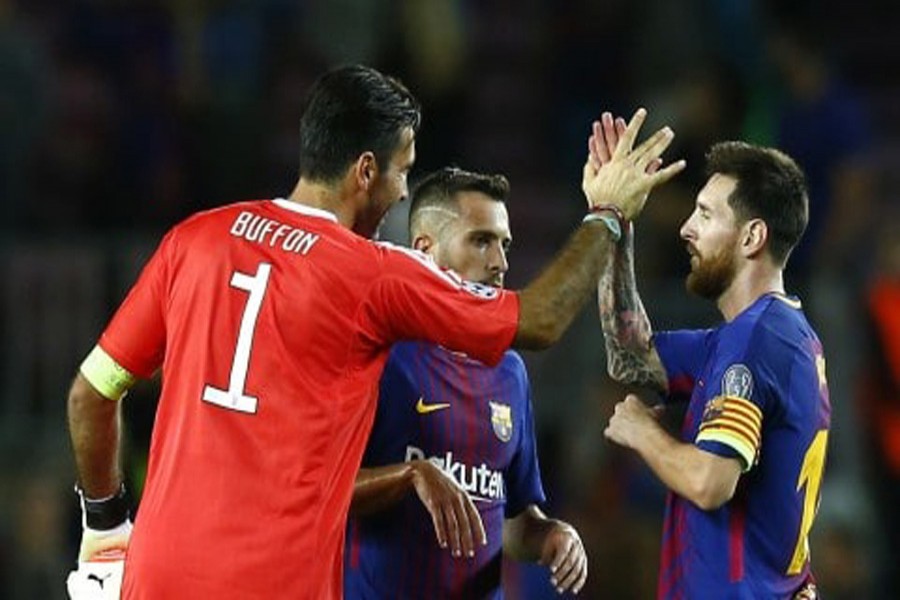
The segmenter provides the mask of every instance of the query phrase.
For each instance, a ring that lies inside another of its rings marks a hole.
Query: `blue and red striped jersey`
[[[469,493],[481,515],[489,544],[477,550],[474,559],[452,557],[448,549],[439,548],[432,521],[418,497],[413,492],[396,505],[375,515],[349,519],[345,559],[345,597],[349,599],[376,598],[502,598],[501,583],[502,531],[504,518],[514,517],[529,505],[545,502],[536,451],[529,382],[523,361],[517,353],[508,350],[498,366],[491,368],[463,355],[427,343],[407,342],[394,345],[381,380],[379,401],[374,428],[363,459],[363,467],[375,467],[417,459],[431,460],[454,478]]]
[[[657,597],[668,599],[713,599],[790,598],[811,576],[807,537],[817,511],[830,423],[830,407],[822,345],[803,314],[798,300],[778,294],[765,294],[730,322],[711,330],[660,332],[653,340],[667,372],[670,391],[674,397],[689,395],[689,403],[681,433],[682,440],[714,454],[739,459],[744,469],[733,498],[717,510],[704,511],[682,497],[670,492],[667,499]]]

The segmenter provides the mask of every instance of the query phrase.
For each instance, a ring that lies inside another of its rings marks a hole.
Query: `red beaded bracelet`
[[[624,214],[620,208],[614,205],[608,204],[600,204],[602,205],[591,206],[589,210],[590,213],[595,213],[603,211],[611,211],[619,222],[620,226],[624,227],[628,223],[628,219],[625,218]]]

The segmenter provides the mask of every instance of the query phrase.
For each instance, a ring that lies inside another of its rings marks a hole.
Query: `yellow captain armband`
[[[136,380],[135,376],[119,364],[98,345],[96,345],[80,366],[80,372],[95,389],[106,398],[117,401],[124,397]]]

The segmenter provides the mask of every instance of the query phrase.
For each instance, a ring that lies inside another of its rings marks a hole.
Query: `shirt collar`
[[[308,216],[326,219],[337,223],[338,221],[335,214],[326,210],[313,207],[287,200],[283,198],[276,198],[271,201],[281,208]]]

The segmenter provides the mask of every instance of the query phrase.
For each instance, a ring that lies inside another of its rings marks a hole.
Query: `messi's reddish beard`
[[[692,268],[686,280],[686,286],[689,291],[707,299],[716,300],[728,289],[734,279],[736,271],[736,263],[733,243],[725,243],[719,249],[707,256],[702,256],[696,248],[691,248],[691,257],[697,259],[696,268],[692,259]]]

